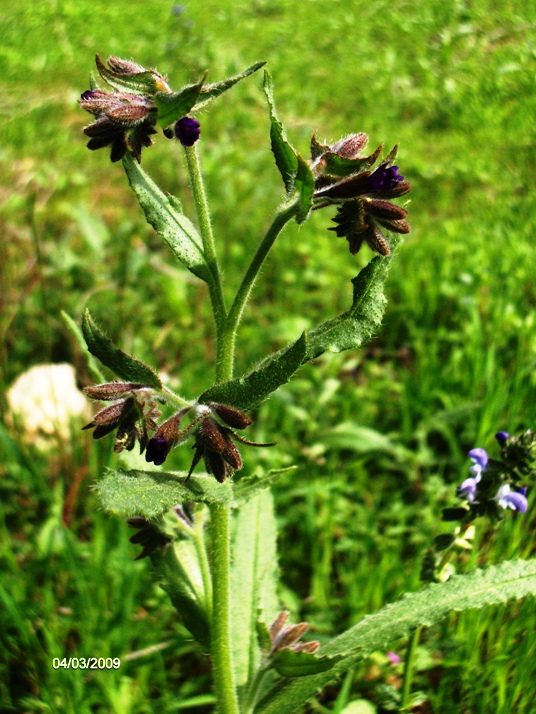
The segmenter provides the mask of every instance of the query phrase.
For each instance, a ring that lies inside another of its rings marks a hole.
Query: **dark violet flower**
[[[398,166],[390,166],[387,164],[382,164],[370,175],[369,180],[370,189],[374,191],[380,191],[389,190],[395,188],[400,182],[404,181],[404,177],[398,173]]]
[[[164,437],[154,437],[149,440],[146,449],[146,453],[145,457],[147,462],[152,462],[158,466],[164,463],[171,449],[173,444],[171,441],[167,441]]]
[[[495,434],[495,437],[497,441],[501,447],[505,445],[506,441],[509,437],[508,433],[504,431],[500,431]]]
[[[495,499],[504,509],[509,508],[516,510],[522,513],[526,512],[528,506],[528,502],[525,493],[526,495],[527,488],[522,488],[512,491],[512,490],[509,484],[504,484],[500,487]]]
[[[192,147],[198,140],[200,136],[200,122],[191,117],[183,117],[176,122],[174,129],[175,136],[176,136],[184,147]]]

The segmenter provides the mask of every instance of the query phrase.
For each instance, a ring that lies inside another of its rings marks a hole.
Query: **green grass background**
[[[400,142],[399,169],[412,183],[410,217],[413,229],[393,264],[387,288],[389,303],[383,327],[365,350],[316,360],[259,410],[255,438],[279,440],[272,453],[247,454],[248,464],[299,465],[276,489],[284,602],[296,618],[308,618],[319,640],[344,629],[409,589],[416,589],[422,550],[442,528],[439,515],[467,470],[466,452],[475,445],[492,449],[494,431],[514,432],[535,426],[535,307],[536,7],[526,1],[498,2],[271,0],[207,2],[30,0],[0,4],[0,190],[1,254],[0,375],[5,388],[27,367],[44,362],[74,362],[84,385],[91,379],[61,317],[61,309],[78,319],[86,305],[120,345],[165,372],[184,395],[193,398],[211,383],[214,351],[205,289],[181,268],[145,224],[119,166],[111,165],[105,152],[88,153],[81,129],[89,120],[75,102],[87,85],[95,54],[124,56],[168,74],[172,87],[196,80],[207,67],[213,82],[265,58],[274,78],[278,109],[292,143],[305,155],[312,131],[331,142],[350,132],[367,131],[372,145]],[[102,513],[90,488],[106,465],[116,464],[108,443],[95,445],[80,432],[47,456],[22,443],[13,432],[0,424],[2,458],[0,488],[0,711],[116,714],[212,710],[209,663],[185,633],[162,592],[153,586],[145,561],[134,563],[127,525]],[[536,687],[534,602],[457,615],[424,633],[416,684],[428,697],[420,712],[533,712]],[[235,88],[202,114],[202,156],[229,298],[283,193],[268,144],[268,120],[258,75]],[[345,242],[326,231],[331,215],[321,210],[303,227],[290,226],[279,240],[258,283],[239,336],[238,371],[350,304],[352,276],[371,257],[366,248],[354,259]],[[380,662],[368,662],[350,674],[341,697],[334,686],[307,710],[340,712],[348,701],[365,696],[381,711],[399,675]],[[496,534],[481,527],[478,548],[463,567],[533,555],[534,503],[524,517],[509,517]],[[180,148],[161,138],[143,156],[143,165],[166,190],[180,195],[188,212],[192,209]],[[121,656],[121,670],[91,673],[52,669],[53,656]],[[67,527],[62,517],[75,478],[83,481]],[[177,449],[172,465],[183,469],[190,454]],[[126,656],[157,645],[157,651],[131,659]]]

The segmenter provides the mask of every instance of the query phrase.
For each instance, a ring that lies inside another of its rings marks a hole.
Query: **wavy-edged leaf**
[[[454,575],[445,583],[429,585],[421,591],[409,594],[399,601],[385,607],[377,613],[364,618],[361,622],[322,647],[321,655],[341,658],[330,671],[297,679],[281,678],[254,708],[255,714],[281,714],[296,711],[306,702],[336,677],[343,673],[356,662],[366,657],[376,650],[385,648],[393,640],[409,635],[414,629],[422,625],[429,626],[439,621],[454,611],[462,611],[505,602],[536,594],[536,559],[510,561],[465,575]]]
[[[340,655],[332,657],[328,656],[320,656],[305,652],[298,652],[287,649],[282,649],[271,656],[271,664],[281,676],[293,678],[307,676],[325,672],[333,668],[337,662],[341,659]]]
[[[228,502],[232,501],[232,485],[229,480],[221,484],[208,474],[194,474],[186,481],[187,472],[138,471],[108,470],[94,488],[104,509],[118,515],[128,517],[140,515],[148,519],[153,519],[161,515],[170,508],[180,503],[191,501],[207,503]]]
[[[261,656],[257,635],[257,618],[260,610],[265,622],[270,623],[275,617],[279,609],[276,589],[278,574],[276,543],[277,533],[272,494],[265,490],[233,513],[231,587],[232,619],[232,652],[237,686],[242,689],[253,677],[259,665]]]
[[[278,357],[265,366],[258,367],[246,376],[216,385],[205,391],[199,398],[199,402],[204,403],[211,401],[236,407],[243,410],[250,410],[262,402],[273,392],[288,381],[304,360],[307,353],[307,340],[305,332],[297,341],[285,350],[279,353]]]
[[[211,281],[210,271],[206,263],[199,235],[190,220],[178,210],[177,200],[170,200],[150,178],[144,171],[139,163],[128,152],[123,159],[123,165],[131,186],[145,215],[147,221],[168,244],[178,259],[196,276],[207,282]]]
[[[80,348],[84,353],[89,371],[97,383],[101,383],[105,382],[105,378],[100,369],[97,362],[89,350],[80,326],[69,314],[62,310],[61,314],[69,330],[76,340]]]
[[[110,339],[106,337],[94,322],[88,309],[85,309],[82,324],[82,332],[89,351],[93,356],[99,359],[101,363],[113,371],[115,375],[127,381],[139,383],[158,389],[163,388],[159,377],[152,368],[116,347]]]
[[[266,61],[260,61],[251,65],[239,74],[218,82],[203,86],[198,99],[193,109],[195,111],[202,109],[211,101],[216,98],[239,82],[257,71],[266,64]]]
[[[306,221],[309,217],[312,209],[314,189],[314,176],[308,163],[299,154],[297,155],[298,165],[294,185],[295,190],[299,195],[299,203],[298,210],[296,214],[296,222],[300,224]]]
[[[289,143],[282,125],[277,116],[273,94],[274,88],[272,77],[268,70],[265,70],[263,87],[269,107],[270,117],[270,134],[272,151],[274,155],[277,167],[282,177],[287,193],[290,194],[294,189],[294,185],[299,166],[298,154]]]
[[[204,76],[198,83],[186,86],[178,92],[157,92],[154,99],[158,112],[158,122],[165,127],[181,118],[190,112],[194,107],[200,95],[207,74],[206,71]]]
[[[235,482],[233,494],[234,505],[238,505],[246,502],[261,492],[271,487],[283,476],[288,473],[297,469],[296,465],[284,468],[271,470],[265,473],[261,471],[253,473],[252,475],[241,478]]]

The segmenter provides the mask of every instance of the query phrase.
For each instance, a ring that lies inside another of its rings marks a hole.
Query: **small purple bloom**
[[[174,442],[166,440],[164,437],[152,437],[147,444],[145,457],[147,462],[154,462],[155,465],[158,466],[164,463]]]
[[[470,473],[474,476],[480,476],[481,472],[486,469],[488,462],[489,458],[487,453],[484,449],[480,448],[476,448],[471,450],[468,454],[469,458],[473,461],[473,466],[470,467]]]
[[[468,501],[474,501],[475,499],[477,489],[477,485],[481,479],[480,473],[474,477],[467,478],[457,489],[457,494],[459,497]]]
[[[386,653],[387,659],[392,663],[390,664],[396,665],[400,664],[402,662],[402,658],[397,654],[391,651]]]
[[[527,497],[525,496],[527,488],[522,488],[515,491],[512,491],[509,484],[503,484],[499,489],[496,498],[498,502],[504,509],[509,508],[516,510],[522,513],[526,512],[528,505]]]
[[[183,117],[177,121],[174,128],[175,134],[183,146],[190,147],[196,143],[200,135],[200,124],[196,119],[189,117]]]
[[[501,447],[505,445],[506,441],[509,437],[508,433],[504,431],[500,431],[495,434],[495,437],[497,441]]]
[[[394,188],[398,185],[397,184],[403,181],[405,177],[398,173],[398,166],[389,166],[386,164],[382,164],[370,175],[369,180],[370,188],[375,191],[386,190]]]

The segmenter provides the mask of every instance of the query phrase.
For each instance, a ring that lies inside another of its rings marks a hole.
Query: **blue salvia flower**
[[[489,458],[487,452],[481,448],[474,448],[468,454],[469,458],[474,462],[470,469],[472,476],[463,481],[457,490],[457,494],[459,497],[469,501],[474,501],[476,496],[477,486],[482,477],[482,472],[486,469]]]
[[[522,513],[526,512],[528,505],[527,497],[525,496],[527,489],[523,488],[516,490],[512,490],[509,484],[504,484],[500,487],[495,499],[501,507],[516,510]]]

